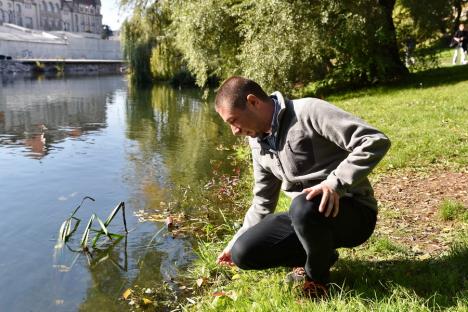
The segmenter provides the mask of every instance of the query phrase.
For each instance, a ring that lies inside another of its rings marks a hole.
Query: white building
[[[60,30],[72,32],[86,32],[100,34],[102,27],[102,16],[100,13],[101,5],[100,0],[0,0],[0,23],[9,23],[14,24],[32,29],[51,31]]]

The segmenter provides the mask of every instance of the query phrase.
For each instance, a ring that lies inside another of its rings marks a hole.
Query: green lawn
[[[466,216],[467,206],[450,200],[441,203],[439,212],[436,216],[439,223],[450,228],[450,250],[434,255],[415,253],[407,246],[402,245],[391,237],[392,228],[388,229],[388,235],[376,234],[364,245],[354,249],[340,250],[340,259],[332,270],[333,283],[330,300],[314,302],[301,297],[297,287],[292,287],[282,282],[288,269],[277,269],[255,272],[220,267],[215,264],[216,257],[231,236],[201,242],[198,246],[199,258],[190,269],[188,276],[193,282],[195,291],[187,294],[189,299],[183,309],[194,311],[424,311],[444,310],[449,311],[468,311],[468,229]],[[330,96],[327,100],[361,117],[385,132],[392,139],[392,148],[373,175],[373,180],[392,174],[411,170],[430,174],[436,167],[438,171],[467,172],[468,140],[468,66],[446,66],[438,69],[413,74],[404,82]],[[383,207],[382,218],[398,217],[391,209]],[[289,202],[284,196],[280,201],[279,210],[286,210]],[[228,224],[232,225],[243,217],[240,211]],[[197,278],[201,286],[194,285]]]
[[[380,166],[378,171],[399,168],[411,167],[415,168],[426,167],[433,163],[454,168],[466,167],[468,159],[468,66],[455,66],[414,74],[404,82],[391,86],[374,88],[338,95],[330,96],[327,100],[361,117],[387,134],[392,142],[392,148]]]

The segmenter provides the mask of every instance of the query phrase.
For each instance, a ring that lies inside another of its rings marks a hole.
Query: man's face
[[[459,25],[459,30],[463,31],[464,29],[464,25],[462,24]]]
[[[232,131],[234,135],[243,136],[248,136],[254,138],[259,136],[263,134],[269,130],[262,129],[265,123],[262,117],[257,109],[248,104],[244,110],[235,108],[228,108],[224,106],[217,107],[216,110],[223,120],[230,125]]]

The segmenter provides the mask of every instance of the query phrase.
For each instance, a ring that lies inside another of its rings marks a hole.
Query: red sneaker
[[[317,281],[310,280],[306,280],[304,283],[303,288],[303,294],[312,299],[327,299],[328,297],[328,287],[325,285]]]

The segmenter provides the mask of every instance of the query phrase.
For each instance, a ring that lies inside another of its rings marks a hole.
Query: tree
[[[455,12],[455,17],[453,20],[452,24],[451,31],[454,32],[457,30],[460,23],[460,20],[463,9],[468,3],[468,0],[452,0],[451,3],[453,8]]]
[[[149,3],[139,0],[123,0],[135,4],[134,15],[123,31],[127,57],[145,57],[150,71],[132,70],[151,77],[164,77],[186,67],[196,78],[198,85],[203,86],[210,77],[223,78],[236,74],[244,75],[256,80],[268,89],[283,89],[299,84],[314,82],[319,86],[333,86],[352,83],[364,84],[373,82],[397,79],[408,72],[400,59],[395,27],[392,16],[396,0],[333,0],[329,1],[251,0],[162,0]],[[138,62],[130,61],[131,67],[136,66]],[[137,43],[146,47],[145,53]],[[139,49],[138,53],[130,52]]]
[[[184,71],[185,67],[180,54],[178,50],[174,47],[172,31],[170,27],[171,23],[169,8],[166,1],[156,1],[149,5],[142,4],[135,9],[133,15],[129,20],[125,21],[122,27],[122,40],[124,48],[124,56],[129,62],[133,81],[140,84],[149,82],[153,80],[168,80],[177,75],[180,71]]]
[[[201,86],[209,76],[214,75],[223,78],[233,74],[242,74],[257,80],[268,89],[289,87],[295,84],[319,80],[331,84],[346,82],[355,82],[366,83],[377,80],[395,79],[407,72],[399,57],[394,25],[391,17],[394,1],[381,1],[377,7],[373,1],[366,0],[356,1],[303,1],[269,0],[260,1],[248,0],[238,1],[193,0],[173,2],[173,25],[175,36],[175,45],[181,52]]]

